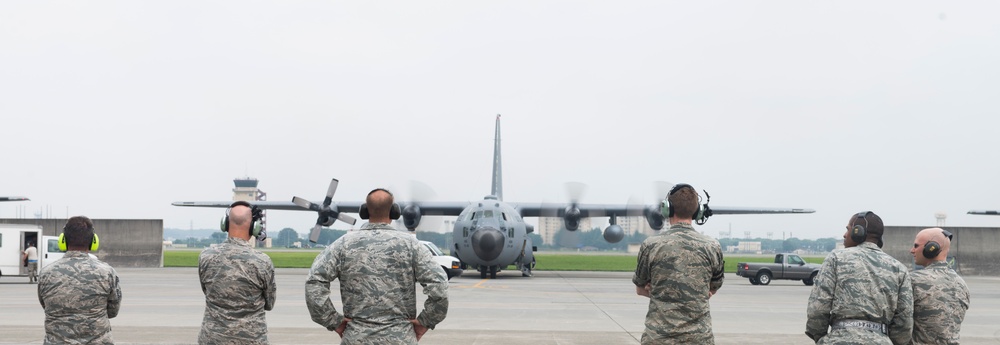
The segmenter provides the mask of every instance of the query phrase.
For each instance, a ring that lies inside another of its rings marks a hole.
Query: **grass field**
[[[536,253],[536,270],[547,271],[634,271],[636,266],[636,254],[573,254],[551,253]],[[309,268],[319,251],[313,250],[291,251],[272,251],[264,250],[263,252],[269,256],[277,268]],[[166,250],[164,254],[164,267],[197,267],[198,256],[201,251],[191,250]],[[726,273],[736,273],[736,264],[740,262],[773,262],[773,256],[734,256],[724,256]],[[822,263],[824,257],[803,257],[808,263]]]

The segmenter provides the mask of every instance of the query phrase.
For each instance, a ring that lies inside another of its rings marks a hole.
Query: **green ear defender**
[[[267,235],[262,235],[263,226],[259,220],[262,216],[261,210],[248,202],[244,201],[234,201],[226,211],[226,215],[222,219],[220,223],[220,229],[224,232],[228,232],[229,228],[229,213],[232,208],[236,206],[245,206],[251,208],[252,220],[251,219],[250,232],[251,236],[255,237],[261,240],[265,239]]]

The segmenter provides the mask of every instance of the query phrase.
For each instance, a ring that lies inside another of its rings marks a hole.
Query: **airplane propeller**
[[[413,203],[402,206],[403,226],[408,230],[413,229],[412,231],[439,231],[444,224],[442,216],[423,216],[418,203],[436,200],[437,195],[433,187],[425,183],[414,180],[409,180],[407,189],[410,194],[405,197]]]
[[[567,182],[565,185],[567,195],[569,199],[569,206],[565,209],[563,217],[567,230],[572,231],[577,230],[582,217],[582,213],[578,207],[579,202],[583,195],[586,189],[586,185],[579,182]]]
[[[320,205],[299,197],[293,197],[293,203],[303,208],[315,211],[319,214],[316,225],[312,228],[309,238],[310,242],[317,243],[322,227],[327,227],[333,224],[336,220],[340,220],[346,223],[353,225],[356,223],[356,219],[338,211],[336,205],[331,206],[333,197],[340,182],[336,179],[332,179],[323,203]]]
[[[665,199],[670,190],[672,189],[675,184],[670,182],[664,181],[653,181],[653,188],[655,195],[656,201],[659,202]]]

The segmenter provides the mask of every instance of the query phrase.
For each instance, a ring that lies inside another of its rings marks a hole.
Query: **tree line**
[[[619,243],[608,243],[603,238],[603,232],[599,227],[588,230],[567,231],[562,229],[555,234],[553,243],[542,243],[542,237],[535,233],[528,234],[534,246],[541,250],[568,250],[626,251],[629,244],[640,243],[649,236],[639,233],[628,235]],[[790,238],[785,240],[757,238],[749,239],[723,238],[718,240],[724,250],[728,247],[737,245],[741,242],[761,242],[761,252],[773,253],[800,250],[815,252],[830,252],[843,240],[835,238],[808,239]],[[328,246],[345,234],[348,230],[322,228],[318,241],[314,244],[300,236],[308,236],[308,231],[301,234],[292,228],[285,228],[270,236],[272,240],[272,247],[292,247],[298,241],[302,247]],[[453,233],[425,232],[416,233],[417,239],[431,242],[448,253],[453,249]],[[205,247],[224,242],[228,234],[221,232],[213,232],[209,238],[190,238],[173,240],[173,244],[185,244],[189,247]]]

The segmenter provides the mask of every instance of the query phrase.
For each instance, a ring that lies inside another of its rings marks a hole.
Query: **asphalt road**
[[[630,273],[612,272],[537,272],[533,278],[521,278],[519,272],[506,271],[493,280],[479,279],[475,271],[450,281],[450,309],[447,319],[422,339],[421,344],[463,345],[476,344],[534,344],[637,344],[642,332],[648,300],[635,295]],[[195,344],[201,324],[204,302],[195,268],[162,268],[158,269],[119,269],[123,291],[123,304],[118,318],[112,319],[113,335],[117,344]],[[714,333],[718,344],[812,344],[804,334],[806,302],[811,288],[796,281],[774,281],[770,286],[753,286],[745,279],[729,274],[722,289],[711,301]],[[278,296],[275,309],[267,313],[271,344],[330,344],[339,342],[339,336],[311,322],[305,305],[303,292],[307,269],[277,269]],[[44,314],[37,300],[36,286],[19,277],[0,277],[0,344],[40,344],[43,337]],[[963,344],[1000,344],[1000,277],[965,277],[972,293],[972,305],[963,324],[961,338]]]

